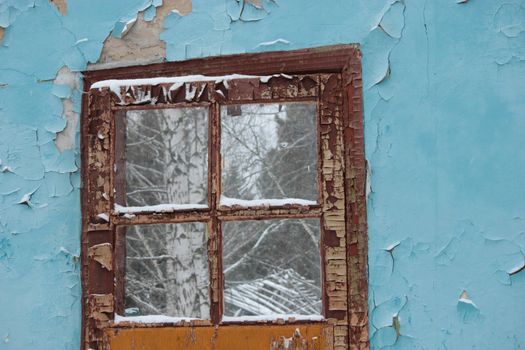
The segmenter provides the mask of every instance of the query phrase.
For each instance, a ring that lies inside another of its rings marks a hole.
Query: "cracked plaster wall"
[[[80,108],[80,73],[90,64],[142,62],[148,58],[174,60],[211,55],[309,47],[341,43],[361,43],[363,60],[366,154],[371,172],[368,204],[371,344],[374,349],[516,349],[524,347],[525,291],[525,140],[525,0],[454,0],[356,1],[254,0],[244,3],[233,0],[194,0],[186,16],[170,11],[185,1],[168,1],[163,9],[161,0],[90,1],[0,0],[0,349],[79,349],[80,332],[80,288],[79,267],[80,231],[78,119]]]

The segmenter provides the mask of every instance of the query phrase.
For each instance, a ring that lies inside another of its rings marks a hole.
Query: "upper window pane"
[[[222,194],[221,204],[237,204],[230,199],[255,200],[255,204],[268,199],[303,199],[302,204],[314,204],[318,197],[317,180],[317,141],[316,104],[312,102],[298,103],[251,104],[222,106],[221,114]],[[287,203],[285,201],[269,201],[269,204]],[[247,202],[237,201],[243,204]]]
[[[136,110],[127,111],[124,119],[119,121],[125,129],[125,134],[118,138],[116,142],[123,142],[125,137],[125,168],[120,170],[117,166],[118,178],[125,179],[125,184],[117,184],[117,191],[125,191],[125,196],[117,193],[117,203],[130,207],[138,207],[162,204],[172,204],[173,209],[182,208],[175,205],[191,205],[185,207],[201,207],[207,203],[208,177],[208,108],[199,107],[194,108],[160,109]],[[126,203],[121,203],[124,198]]]

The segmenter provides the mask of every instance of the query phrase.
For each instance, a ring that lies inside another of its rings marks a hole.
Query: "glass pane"
[[[269,104],[251,104],[223,106],[221,110],[221,152],[223,161],[222,178],[223,204],[231,203],[228,198],[247,200],[276,199],[292,198],[316,201],[318,196],[317,181],[317,144],[316,103],[301,103]]]
[[[124,120],[120,121],[125,123],[125,169],[116,169],[125,172],[125,199],[127,206],[149,206],[163,203],[180,204],[207,204],[207,197],[208,155],[207,151],[208,139],[208,108],[178,108],[176,109],[156,109],[127,111]]]
[[[271,316],[276,314],[301,315],[321,315],[320,250],[319,246],[320,232],[320,219],[287,219],[280,220],[244,221],[226,222],[222,223],[223,243],[223,263],[225,280],[224,301],[224,317]]]
[[[181,317],[209,319],[209,306],[207,240],[206,224],[202,223],[184,223],[182,224],[163,224],[128,226],[126,234],[125,310],[125,316],[161,315]]]

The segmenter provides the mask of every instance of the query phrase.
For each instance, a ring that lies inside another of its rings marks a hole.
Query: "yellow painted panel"
[[[220,326],[216,328],[212,326],[134,328],[112,329],[106,330],[106,349],[111,350],[252,350],[331,350],[333,341],[333,326],[324,324],[298,324],[296,325],[240,325]]]

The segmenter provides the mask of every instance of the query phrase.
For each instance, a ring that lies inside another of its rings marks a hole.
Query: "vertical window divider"
[[[210,275],[210,293],[211,301],[210,314],[212,323],[216,325],[221,322],[223,310],[223,284],[222,261],[222,245],[221,224],[218,218],[218,209],[220,201],[221,168],[220,129],[220,106],[218,102],[213,102],[210,107],[209,118],[209,160],[209,197],[210,216],[209,229],[208,252]]]

